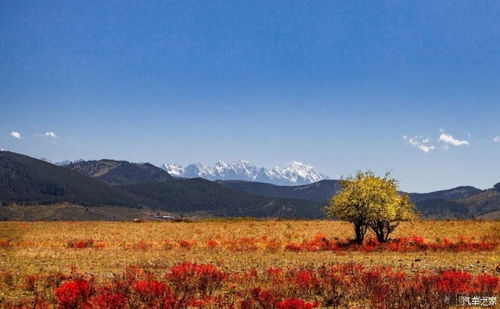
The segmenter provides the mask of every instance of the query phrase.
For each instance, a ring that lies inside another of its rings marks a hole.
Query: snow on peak
[[[327,177],[323,175],[322,175],[314,170],[313,166],[307,165],[300,162],[294,161],[285,169],[284,168],[284,173],[288,174],[291,177],[300,177],[313,180],[311,181],[313,182],[317,182]]]
[[[258,167],[245,160],[240,160],[235,162],[229,163],[223,161],[219,161],[212,167],[203,165],[202,163],[192,164],[185,167],[174,164],[162,164],[161,167],[173,176],[178,177],[193,178],[200,177],[211,180],[239,180],[265,182],[280,185],[300,185],[313,183],[329,177],[319,173],[311,166],[297,161],[293,161],[286,168],[275,167],[271,169]]]
[[[161,168],[168,172],[171,176],[178,177],[182,177],[183,172],[184,174],[184,169],[181,165],[173,164],[165,164],[165,163],[161,165]]]

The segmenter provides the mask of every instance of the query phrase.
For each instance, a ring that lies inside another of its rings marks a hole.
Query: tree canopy
[[[353,223],[357,242],[362,243],[364,237],[369,227],[376,235],[378,240],[382,242],[387,241],[389,234],[396,228],[400,221],[406,221],[416,218],[416,214],[407,194],[400,194],[397,189],[397,181],[387,174],[383,177],[376,176],[372,171],[358,172],[355,176],[341,179],[341,188],[340,192],[331,198],[330,203],[325,209],[327,216],[338,219],[348,221]]]

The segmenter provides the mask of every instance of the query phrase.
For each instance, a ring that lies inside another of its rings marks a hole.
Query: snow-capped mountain
[[[217,162],[213,167],[207,166],[201,163],[191,164],[185,167],[174,164],[162,164],[161,167],[174,177],[192,178],[199,177],[211,180],[238,180],[264,182],[279,185],[301,185],[313,183],[328,178],[327,176],[319,173],[311,166],[295,161],[285,168],[275,167],[271,169],[265,168],[260,168],[252,164],[249,161],[241,160],[233,163],[228,163],[221,161]]]
[[[161,168],[168,172],[171,176],[178,177],[182,177],[182,176],[184,173],[185,169],[181,166],[174,164],[163,164],[162,163]]]

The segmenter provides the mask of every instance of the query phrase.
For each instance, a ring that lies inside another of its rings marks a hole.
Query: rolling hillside
[[[211,181],[199,178],[192,179],[181,179],[170,181],[121,186],[122,190],[141,196],[148,197],[151,207],[176,212],[204,212],[218,216],[243,216],[297,218],[319,218],[323,216],[322,209],[323,204],[311,201],[263,197],[253,194],[230,188],[225,187]]]
[[[28,205],[43,204],[53,204],[67,202],[85,206],[100,206],[104,205],[123,206],[135,208],[141,207],[142,199],[95,179],[83,175],[73,170],[12,152],[2,151],[0,155],[0,204],[6,205],[15,203]]]
[[[127,184],[129,185],[113,186],[108,183],[129,182],[147,179],[146,175],[151,175],[151,169],[146,165],[147,174],[137,165],[119,162],[119,168],[113,160],[109,169],[109,160],[98,161],[87,166],[86,172],[95,177],[90,177],[72,169],[51,164],[47,162],[11,152],[0,152],[0,204],[4,205],[0,210],[0,218],[4,220],[15,218],[23,218],[32,220],[53,218],[71,218],[71,211],[74,215],[72,220],[95,218],[104,218],[125,219],[138,212],[132,209],[161,209],[167,211],[182,213],[202,213],[209,216],[244,216],[298,218],[320,218],[322,214],[322,204],[303,200],[268,198],[225,187],[213,182],[201,179],[174,179],[168,175],[167,181]],[[12,205],[45,205],[43,211],[39,208],[16,206]],[[113,216],[113,209],[106,206],[121,206]],[[70,204],[93,207],[83,210]],[[164,173],[153,176],[165,178]],[[103,208],[107,211],[96,211],[95,208]]]
[[[328,201],[330,197],[337,193],[340,188],[339,180],[323,180],[321,181],[306,185],[294,186],[280,186],[266,183],[242,181],[218,181],[216,182],[224,186],[259,195],[268,197],[301,199],[324,203]]]
[[[161,210],[183,214],[201,214],[207,216],[239,216],[301,218],[324,218],[322,209],[327,203],[329,198],[339,190],[339,180],[324,180],[312,184],[297,186],[280,186],[264,183],[240,181],[222,181],[214,182],[200,178],[188,179],[175,179],[164,171],[150,164],[136,164],[123,161],[106,160],[79,162],[63,167],[16,153],[1,151],[0,156],[0,205],[4,205],[0,210],[0,219],[23,218],[28,219],[67,218],[72,216],[76,219],[109,218],[115,220],[129,218],[145,211]],[[467,186],[427,193],[411,193],[410,197],[424,218],[469,218],[478,217],[497,218],[500,213],[500,192],[498,183],[493,189],[483,190]],[[53,209],[25,208],[21,205],[58,205]]]
[[[477,217],[500,218],[499,214],[500,208],[500,192],[498,183],[494,189],[483,190],[470,186],[462,186],[446,190],[442,190],[426,193],[409,193],[410,198],[415,204],[417,209],[424,218],[470,218]],[[312,184],[300,186],[279,186],[263,183],[240,181],[218,181],[218,183],[224,186],[240,190],[267,197],[288,198],[301,199],[323,203],[327,203],[331,196],[337,193],[340,188],[339,180],[324,180]]]
[[[95,178],[112,185],[124,185],[172,180],[174,178],[164,170],[149,163],[132,163],[125,161],[119,161],[104,159],[103,160],[87,161],[72,163],[65,166],[87,176]]]
[[[427,200],[444,200],[451,201],[469,197],[483,192],[483,191],[477,188],[470,186],[462,186],[446,190],[442,190],[426,193],[409,193],[411,200],[416,203]]]
[[[500,191],[496,189],[490,189],[482,192],[476,195],[470,196],[456,201],[466,206],[469,210],[469,211],[475,215],[483,215],[491,213],[500,211]]]

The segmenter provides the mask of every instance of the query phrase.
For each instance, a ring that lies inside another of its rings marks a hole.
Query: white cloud
[[[23,138],[22,137],[20,133],[16,131],[12,131],[10,134],[10,136],[14,138],[19,140]]]
[[[438,140],[446,144],[445,146],[451,145],[454,146],[460,146],[469,145],[469,142],[465,140],[460,140],[453,137],[452,135],[442,132],[440,135]]]
[[[500,143],[500,136],[496,136],[493,140],[493,142],[498,143]]]
[[[422,136],[415,136],[413,137],[403,136],[403,138],[407,144],[412,146],[416,148],[425,153],[427,153],[435,149],[435,146],[431,144],[429,139]]]
[[[35,136],[43,137],[48,138],[55,140],[56,139],[60,137],[54,132],[52,131],[48,131],[42,134],[35,134]]]
[[[51,138],[55,139],[59,137],[52,131],[47,131],[49,132],[45,132],[43,136],[50,138]]]

